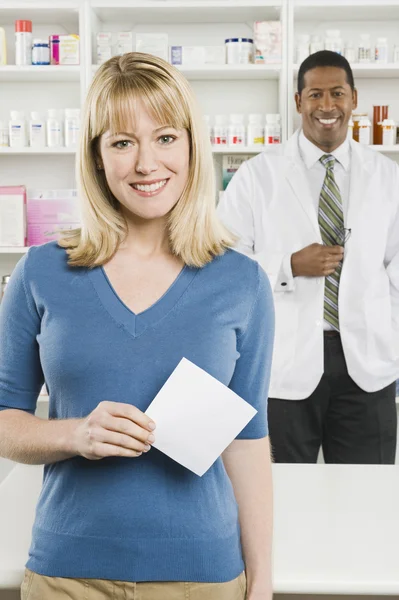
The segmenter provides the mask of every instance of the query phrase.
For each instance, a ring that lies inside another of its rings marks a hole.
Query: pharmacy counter
[[[290,465],[274,465],[275,512],[274,573],[275,591],[279,593],[320,594],[342,594],[399,595],[399,468],[391,466]],[[17,465],[0,484],[0,588],[17,588],[22,580],[24,565],[27,558],[35,505],[41,486],[42,468],[22,465]]]

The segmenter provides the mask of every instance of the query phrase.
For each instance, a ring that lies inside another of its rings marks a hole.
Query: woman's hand
[[[73,433],[73,447],[76,455],[92,460],[97,460],[107,457],[115,456],[122,457],[138,457],[144,452],[148,452],[155,438],[152,432],[155,428],[153,421],[139,409],[131,405],[117,402],[103,401],[84,419],[79,419]]]

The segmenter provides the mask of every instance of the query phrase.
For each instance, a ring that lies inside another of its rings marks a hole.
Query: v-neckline
[[[167,313],[171,311],[185,291],[197,273],[199,269],[185,265],[170,286],[160,298],[153,304],[141,312],[136,314],[126,305],[117,293],[103,267],[101,266],[88,270],[88,275],[95,289],[100,300],[104,307],[116,322],[123,326],[133,337],[137,337],[143,333],[147,328],[154,325],[162,319]]]

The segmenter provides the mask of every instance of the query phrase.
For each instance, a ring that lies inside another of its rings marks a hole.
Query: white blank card
[[[198,475],[202,476],[253,417],[257,412],[252,406],[223,384],[184,357],[147,409],[146,414],[156,423],[155,440],[153,446]]]

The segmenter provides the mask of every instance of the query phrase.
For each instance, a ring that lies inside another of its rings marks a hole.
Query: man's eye
[[[129,147],[128,145],[131,143],[129,140],[121,140],[116,142],[111,146],[121,149],[123,149]]]
[[[171,143],[176,139],[174,136],[168,135],[164,135],[159,138],[159,140],[162,145],[166,145]]]
[[[316,93],[314,94],[313,95],[312,93],[311,98],[318,98],[320,95]]]

